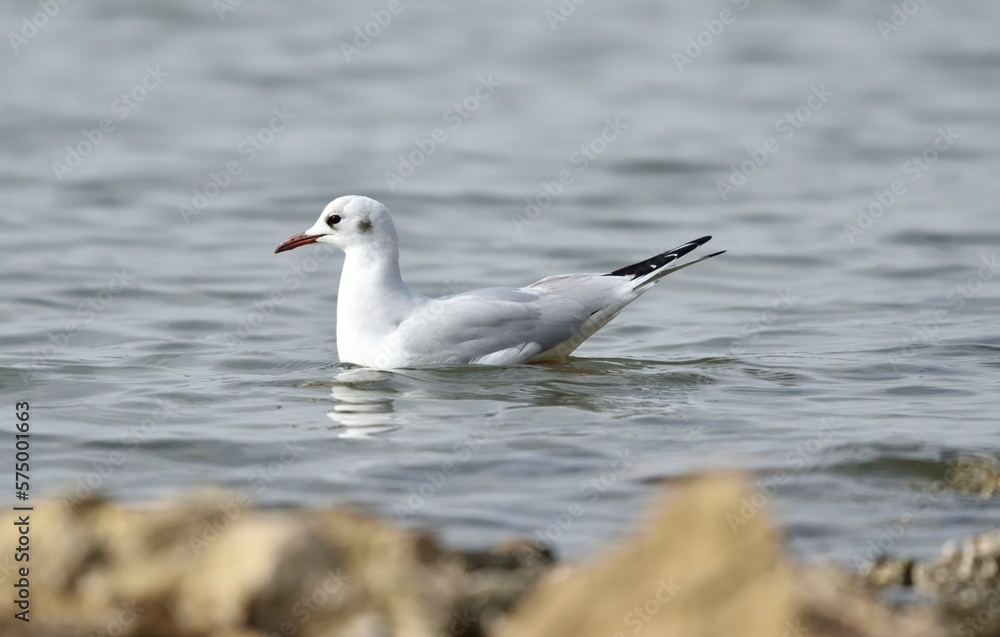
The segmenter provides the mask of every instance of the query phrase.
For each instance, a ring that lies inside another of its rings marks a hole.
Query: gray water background
[[[263,507],[349,503],[472,547],[522,535],[549,538],[563,555],[583,555],[636,524],[666,482],[712,467],[750,470],[759,490],[739,520],[765,509],[786,527],[789,546],[800,555],[859,563],[878,550],[921,554],[997,522],[995,504],[939,488],[957,456],[1000,453],[996,408],[1000,382],[997,279],[1000,122],[1000,5],[993,3],[901,3],[877,2],[512,2],[332,4],[305,0],[278,3],[189,1],[165,3],[69,2],[47,18],[35,1],[4,4],[5,49],[0,48],[1,378],[5,409],[24,399],[32,403],[32,496],[101,492],[136,503],[214,483],[243,492]],[[707,233],[728,254],[669,277],[580,349],[571,365],[377,372],[344,370],[335,359],[335,310],[341,255],[314,246],[273,256],[278,241],[310,226],[329,199],[363,193],[387,203],[400,228],[404,276],[415,290],[432,295],[496,285],[526,284],[553,273],[611,270]]]

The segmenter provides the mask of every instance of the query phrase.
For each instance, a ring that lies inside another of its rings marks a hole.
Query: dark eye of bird
[[[341,216],[336,214],[331,216],[327,220],[327,224],[331,227],[337,224],[341,221]]]

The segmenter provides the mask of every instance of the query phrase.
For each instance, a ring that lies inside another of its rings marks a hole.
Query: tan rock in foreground
[[[933,611],[921,607],[898,612],[881,604],[841,572],[823,567],[792,568],[779,553],[775,529],[759,509],[759,502],[733,475],[699,479],[684,489],[657,514],[645,531],[594,565],[547,576],[536,593],[529,595],[500,633],[501,637],[620,637],[633,636],[682,637],[719,636],[820,637],[905,635],[909,637],[931,637],[947,634]]]
[[[739,481],[730,476],[698,480],[684,490],[653,519],[648,529],[594,566],[582,568],[563,577],[554,576],[523,604],[500,634],[505,637],[561,637],[647,635],[696,637],[702,635],[781,635],[796,622],[797,612],[791,573],[780,559],[773,527],[757,515],[740,514],[746,494]]]
[[[445,635],[472,637],[624,637],[634,635],[808,637],[899,635],[915,637],[950,634],[970,624],[943,626],[934,608],[890,609],[842,572],[822,567],[794,567],[780,555],[776,532],[765,516],[765,501],[745,490],[739,477],[724,475],[697,479],[675,491],[672,501],[655,514],[644,530],[591,563],[551,568],[551,559],[526,542],[483,552],[447,551],[429,537],[348,510],[263,512],[253,508],[244,494],[216,493],[143,511],[93,499],[71,507],[55,501],[39,505],[31,514],[31,624],[15,620],[11,605],[0,617],[0,635],[59,637],[103,636],[124,637],[426,637]],[[11,515],[0,518],[0,541],[10,550],[19,535]],[[982,623],[959,637],[992,635],[989,623]]]
[[[478,632],[480,618],[491,619],[507,611],[546,567],[551,558],[524,547],[481,553],[447,552],[428,537],[346,510],[268,513],[253,509],[244,494],[217,493],[148,510],[131,509],[95,499],[72,507],[53,501],[38,506],[31,514],[31,623],[13,619],[13,610],[0,614],[0,635],[218,637],[380,635],[435,636],[456,622],[473,618]],[[7,515],[0,530],[2,546],[12,547],[17,533]]]

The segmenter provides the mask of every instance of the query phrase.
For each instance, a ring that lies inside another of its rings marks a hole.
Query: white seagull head
[[[275,254],[313,243],[326,243],[334,245],[346,252],[356,249],[379,249],[384,245],[395,246],[399,243],[394,223],[386,207],[376,200],[364,196],[350,195],[337,198],[327,205],[314,225],[302,233],[289,237],[276,248]]]

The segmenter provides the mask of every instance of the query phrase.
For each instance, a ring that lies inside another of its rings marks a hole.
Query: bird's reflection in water
[[[479,409],[492,413],[511,407],[557,407],[634,416],[649,415],[663,416],[683,408],[691,392],[713,380],[710,376],[682,368],[688,363],[669,363],[622,359],[574,359],[557,365],[481,366],[467,365],[385,371],[352,366],[343,368],[336,374],[331,391],[335,408],[326,414],[336,425],[339,438],[371,438],[429,418],[439,422],[442,417],[457,417]]]
[[[398,416],[394,409],[393,402],[400,394],[399,390],[391,386],[393,373],[365,368],[352,368],[338,372],[331,390],[335,405],[332,411],[327,412],[327,416],[343,430],[338,433],[339,438],[369,438],[399,429]]]

